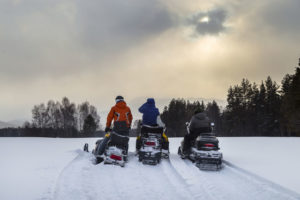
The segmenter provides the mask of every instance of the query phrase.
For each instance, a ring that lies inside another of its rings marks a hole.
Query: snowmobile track
[[[170,163],[171,167],[170,167],[176,175],[181,177],[181,178],[184,182],[187,187],[186,188],[193,197],[195,199],[214,199],[212,195],[209,193],[208,193],[203,184],[194,184],[200,181],[190,169],[183,161],[178,155],[173,154],[171,155],[170,156]]]
[[[144,165],[138,161],[138,158],[130,151],[128,158],[129,161],[124,168],[114,165],[104,165],[103,163],[96,165],[93,164],[93,155],[85,152],[80,152],[78,156],[65,167],[60,176],[57,182],[56,188],[53,199],[58,200],[62,199],[66,200],[69,199],[76,200],[109,199],[113,200],[122,199],[157,199],[167,200],[168,199],[181,200],[185,198],[192,199],[192,197],[184,190],[180,188],[181,184],[178,180],[173,184],[171,180],[169,179],[170,175],[166,174],[161,164],[154,166]]]
[[[80,150],[77,150],[78,156],[75,157],[62,171],[59,176],[57,181],[56,186],[54,193],[53,200],[67,199],[71,199],[75,197],[79,199],[93,199],[94,193],[95,192],[87,189],[91,186],[91,182],[88,181],[84,179],[90,172],[91,165],[85,165],[85,161],[94,162],[94,157],[87,153]],[[70,183],[75,183],[73,182],[77,183],[76,185],[72,184],[67,184]],[[68,195],[61,195],[62,193]]]
[[[168,200],[166,199],[179,200],[185,199],[194,200],[223,200],[227,199],[234,200],[264,200],[268,199],[277,200],[300,200],[298,194],[289,191],[268,181],[258,177],[225,161],[222,171],[201,171],[193,163],[188,160],[182,160],[177,154],[170,154],[169,159],[162,159],[160,164],[155,166],[143,165],[133,153],[129,151],[128,160],[124,168],[115,165],[93,164],[94,158],[92,154],[81,151],[78,151],[78,156],[66,166],[59,176],[53,198],[53,200],[69,199],[76,200],[99,200],[103,199],[112,200],[119,200],[130,199],[134,200],[153,199]]]
[[[225,161],[223,165],[223,169],[220,171],[202,171],[197,168],[194,163],[189,160],[184,160],[173,154],[170,158],[171,163],[175,169],[186,181],[191,187],[189,188],[193,195],[195,199],[203,199],[199,195],[203,189],[207,200],[208,199],[214,199],[218,200],[229,199],[235,200],[241,199],[245,200],[262,199],[270,199],[274,200],[278,199],[288,199],[292,200],[299,199],[299,195],[282,187],[261,178],[246,171],[242,169],[237,168]]]
[[[246,176],[251,177],[257,181],[268,185],[270,186],[277,191],[281,193],[285,193],[289,194],[295,198],[296,199],[300,199],[300,194],[297,193],[293,191],[283,187],[271,181],[257,175],[239,167],[227,161],[223,160],[223,163],[228,167],[235,171],[237,173],[241,173],[239,174]]]

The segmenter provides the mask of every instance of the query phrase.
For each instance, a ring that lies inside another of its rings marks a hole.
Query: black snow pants
[[[110,140],[111,136],[111,134],[107,133],[102,140],[99,140],[99,145],[98,143],[95,151],[96,156],[97,155],[102,155],[104,152],[107,145]],[[113,129],[113,132],[117,133],[117,134],[125,136],[129,136],[129,129],[127,127],[124,129],[119,129],[115,127],[117,127],[116,125]]]

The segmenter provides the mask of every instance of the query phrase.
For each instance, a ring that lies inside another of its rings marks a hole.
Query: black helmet
[[[116,102],[123,101],[124,101],[124,98],[121,96],[117,96],[115,99]]]

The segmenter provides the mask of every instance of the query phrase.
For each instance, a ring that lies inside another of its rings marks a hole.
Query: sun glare
[[[201,23],[208,23],[210,19],[209,18],[208,16],[204,16],[206,17],[202,17],[200,20]]]

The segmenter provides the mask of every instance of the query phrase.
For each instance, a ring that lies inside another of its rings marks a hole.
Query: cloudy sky
[[[286,73],[293,73],[300,55],[300,0],[212,0],[208,1],[198,0],[79,0],[0,0],[0,120],[4,121],[30,118],[33,105],[53,99],[60,101],[64,95],[77,104],[87,100],[94,104],[100,111],[107,110],[113,105],[115,96],[120,94],[124,96],[128,103],[141,102],[147,97],[166,99],[174,97],[192,98],[225,99],[229,86],[239,83],[243,77],[258,83],[269,75],[279,83]]]

